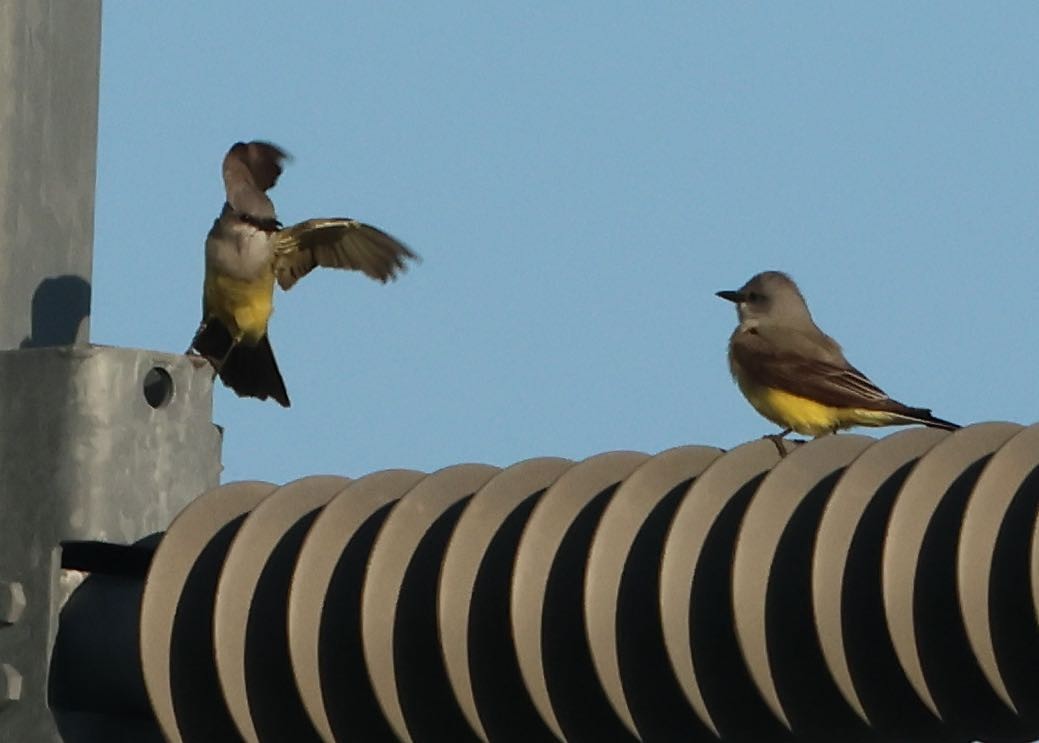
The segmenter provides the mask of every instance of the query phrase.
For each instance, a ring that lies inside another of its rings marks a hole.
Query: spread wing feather
[[[382,282],[392,279],[405,268],[407,259],[417,259],[416,255],[402,243],[379,229],[352,219],[333,218],[329,219],[311,219],[280,230],[272,236],[274,255],[274,268],[279,285],[286,290],[317,266],[362,271],[365,275]]]

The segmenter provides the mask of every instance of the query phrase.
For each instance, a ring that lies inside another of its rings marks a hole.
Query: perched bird
[[[273,144],[256,141],[234,144],[224,158],[222,168],[227,202],[207,235],[202,320],[187,353],[193,350],[210,360],[223,382],[240,396],[274,399],[285,407],[291,405],[268,338],[268,321],[273,310],[274,283],[286,291],[316,266],[358,270],[382,283],[394,278],[408,260],[418,258],[405,245],[375,227],[347,218],[311,219],[283,228],[266,191],[275,185],[288,154]]]
[[[956,424],[934,417],[928,409],[910,407],[892,399],[846,360],[838,343],[819,329],[814,322],[799,288],[789,276],[776,270],[755,275],[738,291],[718,291],[716,295],[736,304],[739,323],[730,340],[728,356],[731,372],[741,391],[757,412],[784,429],[773,438],[778,439],[793,431],[804,435],[819,436],[853,426],[880,426],[918,424],[949,430],[960,428]]]

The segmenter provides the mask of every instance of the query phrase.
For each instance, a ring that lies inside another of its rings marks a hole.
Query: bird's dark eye
[[[748,292],[747,300],[752,303],[756,303],[762,299],[762,295],[756,292]]]

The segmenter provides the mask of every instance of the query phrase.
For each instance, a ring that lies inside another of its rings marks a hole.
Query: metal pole
[[[89,331],[90,291],[97,133],[101,6],[99,0],[16,0],[0,4],[0,105],[0,257],[0,349],[64,345],[87,342]]]
[[[0,197],[0,741],[112,741],[112,730],[127,732],[125,710],[142,708],[139,699],[118,700],[103,692],[117,680],[140,678],[134,666],[106,667],[97,629],[135,626],[136,599],[114,601],[120,579],[87,581],[76,601],[66,601],[88,575],[140,573],[141,550],[128,547],[163,529],[196,496],[219,482],[221,432],[211,423],[212,373],[180,355],[88,345],[99,76],[101,6],[99,0],[12,0],[0,4]],[[157,731],[150,710],[134,724],[133,740],[148,740]],[[120,642],[135,647],[135,637],[120,637]]]

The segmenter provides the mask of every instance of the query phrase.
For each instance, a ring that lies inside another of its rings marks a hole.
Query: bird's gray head
[[[764,322],[781,324],[794,327],[814,324],[802,294],[793,280],[787,274],[777,271],[767,271],[755,275],[740,290],[716,292],[717,296],[733,302],[737,305],[737,312],[741,324],[752,321],[758,324]]]

